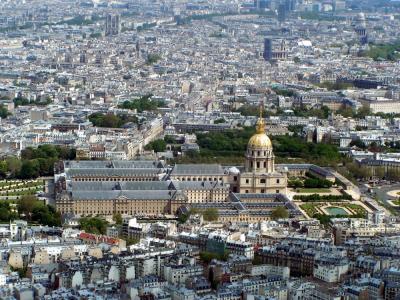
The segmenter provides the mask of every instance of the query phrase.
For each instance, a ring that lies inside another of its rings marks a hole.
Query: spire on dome
[[[265,133],[265,122],[263,116],[263,107],[264,109],[263,101],[261,101],[259,107],[259,117],[256,124],[256,133]]]

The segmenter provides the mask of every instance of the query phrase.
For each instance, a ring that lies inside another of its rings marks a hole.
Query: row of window
[[[260,162],[256,162],[256,168],[261,168],[261,164]],[[264,161],[263,164],[263,168],[267,168],[267,162]],[[254,165],[252,161],[251,161],[250,165],[252,169],[254,166]]]
[[[207,181],[207,179],[206,177],[200,178],[202,177],[179,177],[176,179],[183,181]],[[209,176],[208,181],[211,181],[209,182],[220,180],[218,181],[223,181],[223,178],[221,177],[210,177]]]
[[[266,183],[266,179],[265,178],[261,178],[259,181],[259,183]],[[248,184],[250,183],[250,179],[246,179],[245,181],[247,185]],[[280,179],[276,179],[276,183],[279,184],[280,183]]]
[[[256,153],[258,155],[256,156],[261,156],[261,155],[265,156],[269,155],[268,156],[272,155],[272,151],[253,151],[255,150],[251,151],[251,155],[254,156],[255,156]]]
[[[266,193],[265,189],[261,189],[260,192],[261,193]],[[249,193],[249,189],[248,191],[246,188],[245,193]],[[276,193],[280,193],[280,190],[276,190]]]
[[[132,181],[130,182],[139,181],[153,181],[156,179],[154,178],[112,178],[106,177],[108,178],[75,178],[72,180],[77,181],[83,181],[87,182],[88,181],[92,182],[103,181]]]

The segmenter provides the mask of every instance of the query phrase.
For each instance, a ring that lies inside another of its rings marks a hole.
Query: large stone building
[[[216,164],[176,164],[168,167],[163,161],[65,161],[56,166],[55,174],[56,208],[62,213],[82,216],[93,215],[111,215],[118,213],[123,215],[146,216],[172,215],[186,207],[196,207],[203,209],[212,207],[219,209],[220,221],[255,221],[269,219],[272,210],[279,206],[285,206],[293,217],[301,214],[296,206],[286,197],[287,191],[287,175],[304,175],[306,171],[330,180],[332,173],[317,166],[311,165],[275,165],[273,150],[271,141],[265,132],[265,122],[261,115],[256,124],[256,133],[250,138],[245,155],[246,159],[244,167],[226,167]]]

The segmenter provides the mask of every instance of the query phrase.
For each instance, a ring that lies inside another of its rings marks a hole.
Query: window
[[[260,156],[260,151],[259,152],[258,150],[257,155]]]
[[[277,179],[276,182],[277,183],[279,184],[280,183],[280,179]]]
[[[266,183],[266,179],[260,179],[260,183]]]
[[[249,190],[245,190],[245,193],[249,193]]]
[[[260,162],[257,162],[257,168],[260,168]]]
[[[276,189],[276,193],[279,193],[281,191],[277,190]]]
[[[265,193],[265,190],[263,189],[261,189],[261,193]]]
[[[246,179],[246,183],[248,184],[249,183],[249,179]]]
[[[268,167],[266,166],[266,162],[264,162],[264,168]]]
[[[237,181],[237,176],[234,176],[233,180],[234,178],[234,181]]]

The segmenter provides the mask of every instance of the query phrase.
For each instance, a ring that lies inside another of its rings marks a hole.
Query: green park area
[[[11,200],[5,201],[7,200],[0,201],[0,222],[7,222],[18,219],[22,219],[26,221],[31,224],[38,224],[52,226],[61,226],[61,216],[59,212],[56,212],[55,208],[49,205],[46,205],[43,201],[39,201],[34,195],[24,195],[17,199]]]
[[[244,154],[246,150],[249,139],[255,132],[254,127],[246,127],[233,130],[226,130],[222,132],[218,132],[196,133],[197,141],[200,148],[200,152],[190,151],[183,157],[178,159],[178,162],[185,163],[211,163],[234,164],[240,164],[244,163]],[[322,143],[321,144],[309,143],[299,137],[284,135],[279,136],[271,136],[275,156],[277,163],[297,163],[306,162],[326,166],[331,165],[333,166],[338,164],[342,158],[336,146]]]
[[[9,180],[19,179],[24,180],[34,179],[41,176],[54,176],[54,165],[58,160],[75,159],[76,152],[75,149],[60,146],[46,145],[41,145],[36,148],[28,147],[21,151],[21,158],[13,157],[8,157],[0,161],[0,179]],[[0,185],[10,186],[9,182],[4,180]],[[27,187],[31,187],[32,183],[27,182]]]
[[[375,60],[385,60],[396,61],[400,59],[400,53],[399,55],[400,47],[400,41],[396,41],[396,42],[384,44],[370,44],[370,49],[366,52],[366,56],[370,57]]]
[[[43,191],[44,187],[44,180],[4,180],[0,182],[0,199],[3,200],[19,199],[20,197],[30,195],[34,195],[38,192]]]

